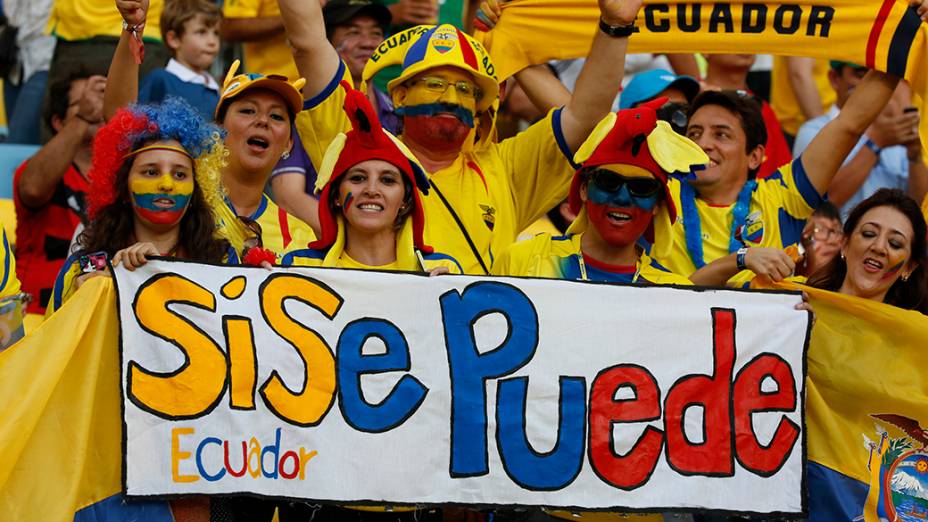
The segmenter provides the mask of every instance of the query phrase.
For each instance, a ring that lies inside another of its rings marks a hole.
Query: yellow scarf
[[[755,3],[698,1],[679,3],[645,0],[636,23],[639,31],[629,39],[628,53],[756,53],[803,56],[847,61],[905,77],[912,85],[915,105],[920,107],[922,141],[928,151],[928,117],[924,117],[928,95],[928,24],[922,24],[914,10],[903,0],[816,0],[812,6],[809,2],[775,3]],[[526,66],[550,61],[587,56],[600,14],[596,0],[512,0],[501,5],[502,14],[496,26],[488,33],[478,32],[475,37],[488,49],[501,81]]]

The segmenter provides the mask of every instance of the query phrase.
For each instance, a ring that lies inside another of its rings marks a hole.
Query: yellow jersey
[[[88,39],[97,36],[108,36],[119,37],[122,31],[123,18],[110,0],[54,0],[47,27],[47,31],[61,39],[71,41]],[[163,8],[164,0],[150,0],[143,36],[147,40],[161,41],[160,19]]]
[[[345,250],[346,238],[344,220],[340,215],[337,219],[338,231],[335,242],[327,249],[317,249],[307,248],[294,250],[284,255],[280,262],[281,266],[300,266],[345,268],[349,269],[416,272],[421,271],[428,272],[439,267],[446,267],[451,274],[463,274],[461,266],[455,258],[439,252],[426,254],[414,248],[412,220],[407,219],[396,238],[396,260],[390,264],[378,266],[367,265],[350,257]]]
[[[243,42],[244,62],[244,72],[258,73],[263,75],[276,74],[285,76],[292,81],[300,77],[294,61],[283,28],[278,35],[265,39],[247,42]],[[223,5],[223,14],[225,18],[235,18],[280,17],[280,11],[276,0],[226,0]]]
[[[663,285],[693,285],[687,278],[671,272],[642,252],[636,265],[627,267],[613,267],[605,265],[583,254],[581,248],[582,233],[559,236],[541,234],[531,239],[512,244],[499,255],[491,271],[495,275],[521,276],[622,283]]]
[[[294,250],[307,248],[308,244],[316,239],[314,233],[309,225],[281,209],[263,193],[261,202],[255,212],[250,216],[244,216],[260,224],[263,247],[276,253],[278,262],[284,253]],[[225,223],[221,220],[218,225],[220,235],[224,235],[223,230]],[[238,264],[237,256],[229,259],[229,264]],[[236,212],[227,199],[227,204],[234,214]]]
[[[785,133],[795,136],[806,119],[801,110],[789,79],[789,72],[787,66],[787,57],[781,56],[775,56],[771,76],[771,105]],[[829,61],[824,59],[816,59],[813,71],[813,76],[822,104],[822,115],[836,102],[836,94],[828,79]]]
[[[659,263],[675,273],[689,276],[698,269],[687,247],[687,227],[691,225],[690,234],[694,237],[700,237],[703,251],[703,260],[707,264],[731,253],[731,238],[734,233],[739,246],[783,248],[798,243],[806,220],[824,199],[810,182],[801,162],[801,158],[797,158],[767,178],[756,180],[756,186],[751,194],[748,212],[743,222],[734,224],[732,215],[735,204],[723,206],[713,206],[697,197],[684,201],[682,182],[674,177],[670,179],[668,185],[678,212],[678,218],[671,229],[671,237],[656,237],[655,242],[673,241],[672,251],[666,259],[658,259]],[[755,276],[751,271],[743,271],[729,281],[735,283],[748,281]],[[695,209],[699,222],[695,227],[687,222],[687,208]]]
[[[486,139],[477,142],[470,151],[463,151],[449,167],[430,174],[431,190],[422,199],[426,218],[424,239],[426,243],[454,257],[468,274],[484,274],[493,263],[493,257],[516,240],[519,233],[566,197],[571,178],[575,170],[570,161],[572,154],[567,147],[562,134],[559,109],[554,109],[545,117],[515,137],[496,143]],[[347,132],[351,127],[343,108],[345,90],[337,87],[342,79],[352,82],[343,62],[329,85],[318,95],[304,103],[304,110],[296,117],[296,126],[308,154],[318,169],[327,147],[338,133]]]

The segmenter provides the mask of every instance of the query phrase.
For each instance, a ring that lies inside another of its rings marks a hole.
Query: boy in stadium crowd
[[[165,67],[153,70],[140,85],[138,103],[159,103],[169,96],[181,97],[197,109],[203,118],[208,121],[212,118],[219,99],[219,85],[208,72],[219,52],[219,27],[222,19],[221,12],[216,3],[210,0],[173,0],[166,3],[160,19],[160,24],[163,40],[173,55]]]

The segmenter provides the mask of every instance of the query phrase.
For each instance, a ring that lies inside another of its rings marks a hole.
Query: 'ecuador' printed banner
[[[805,353],[810,331],[809,313],[796,311],[797,293],[622,286],[535,279],[441,276],[320,269],[263,269],[206,266],[159,259],[132,273],[117,267],[125,446],[124,483],[128,496],[241,493],[364,504],[540,505],[590,509],[709,509],[761,513],[804,513],[804,434]]]
[[[914,90],[923,94],[926,69],[926,30],[914,9],[905,0],[805,0],[790,2],[723,2],[711,1],[669,2],[657,0],[645,0],[636,23],[638,32],[629,39],[629,52],[678,53],[722,53],[741,52],[804,56],[850,61],[905,77],[915,82]],[[491,54],[499,78],[504,79],[526,66],[554,59],[566,59],[587,56],[600,14],[596,0],[513,0],[501,3],[503,11],[499,21],[490,33],[476,33]]]

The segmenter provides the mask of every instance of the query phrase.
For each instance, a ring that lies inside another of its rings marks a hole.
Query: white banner
[[[793,310],[800,297],[794,293],[625,286],[537,279],[443,276],[322,269],[274,269],[211,266],[159,259],[134,272],[116,268],[121,326],[121,357],[125,431],[124,484],[129,496],[238,493],[363,504],[440,504],[553,506],[589,509],[712,509],[763,513],[802,513],[805,449],[803,397],[809,314]]]

